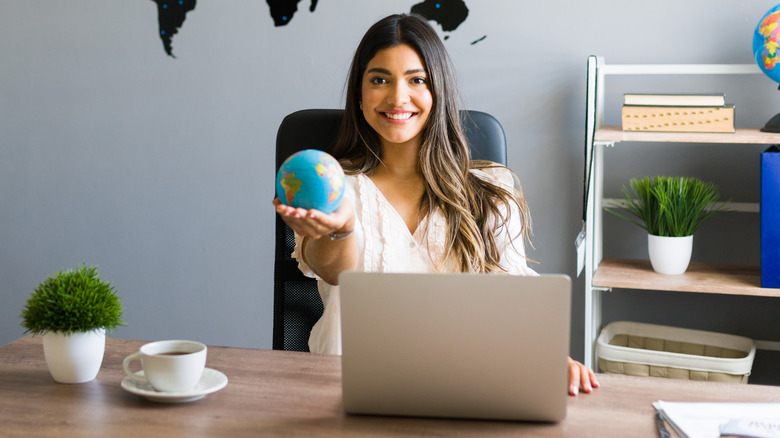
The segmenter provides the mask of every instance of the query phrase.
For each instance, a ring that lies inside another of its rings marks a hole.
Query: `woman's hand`
[[[570,395],[577,395],[580,388],[586,393],[591,393],[594,388],[598,388],[600,386],[593,371],[581,363],[570,358],[568,358],[569,392]]]
[[[273,200],[277,212],[286,224],[291,228],[299,235],[315,240],[332,233],[341,234],[346,233],[352,230],[354,226],[354,210],[350,199],[344,197],[337,210],[330,214],[325,214],[317,210],[308,210],[301,208],[296,208],[282,204],[278,197]]]

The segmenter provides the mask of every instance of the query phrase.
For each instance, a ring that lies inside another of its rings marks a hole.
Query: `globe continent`
[[[778,19],[780,19],[780,4],[771,9],[763,16],[755,30],[753,41],[753,52],[757,63],[763,72],[774,81],[780,82],[780,67],[777,66],[778,60],[778,48],[780,45],[780,30],[778,27]]]
[[[333,212],[339,205],[343,196],[345,179],[343,170],[337,160],[328,154],[318,150],[308,149],[296,153],[287,158],[277,173],[276,188],[277,195],[283,204],[306,209],[315,209],[327,214]]]

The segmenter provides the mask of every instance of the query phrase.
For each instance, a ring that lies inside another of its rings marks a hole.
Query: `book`
[[[677,106],[655,106],[623,105],[622,110],[622,127],[624,131],[669,132],[735,133],[735,105],[689,107]]]
[[[761,277],[761,286],[765,288],[780,288],[780,244],[780,228],[778,224],[780,220],[780,147],[773,145],[761,153],[760,184],[760,245],[761,259],[760,263]]]
[[[672,106],[722,106],[726,104],[724,93],[704,94],[655,94],[633,93],[626,93],[624,96],[624,104],[629,105],[649,105]]]
[[[661,416],[675,431],[680,437],[689,438],[731,437],[780,438],[780,403],[720,402],[671,402],[659,400],[652,405]]]
[[[774,419],[773,421],[761,420],[738,420],[731,420],[727,423],[720,426],[720,438],[780,438],[780,419]]]

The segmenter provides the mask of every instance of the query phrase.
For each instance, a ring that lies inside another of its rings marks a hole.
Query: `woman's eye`
[[[414,84],[423,85],[427,84],[427,79],[422,77],[416,77],[412,79],[412,81]]]
[[[385,78],[381,77],[374,77],[370,79],[370,83],[375,85],[379,85],[387,83],[387,81]]]

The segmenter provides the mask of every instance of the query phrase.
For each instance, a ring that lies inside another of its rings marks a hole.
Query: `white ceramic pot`
[[[683,274],[686,270],[689,264],[692,252],[693,236],[677,237],[659,236],[648,234],[648,246],[650,262],[654,270],[660,274],[675,275]]]
[[[43,335],[43,344],[44,354],[48,368],[54,380],[60,383],[82,383],[91,381],[95,378],[102,364],[105,347],[105,329],[99,329],[91,332],[74,333],[67,335],[57,332],[48,332]]]

